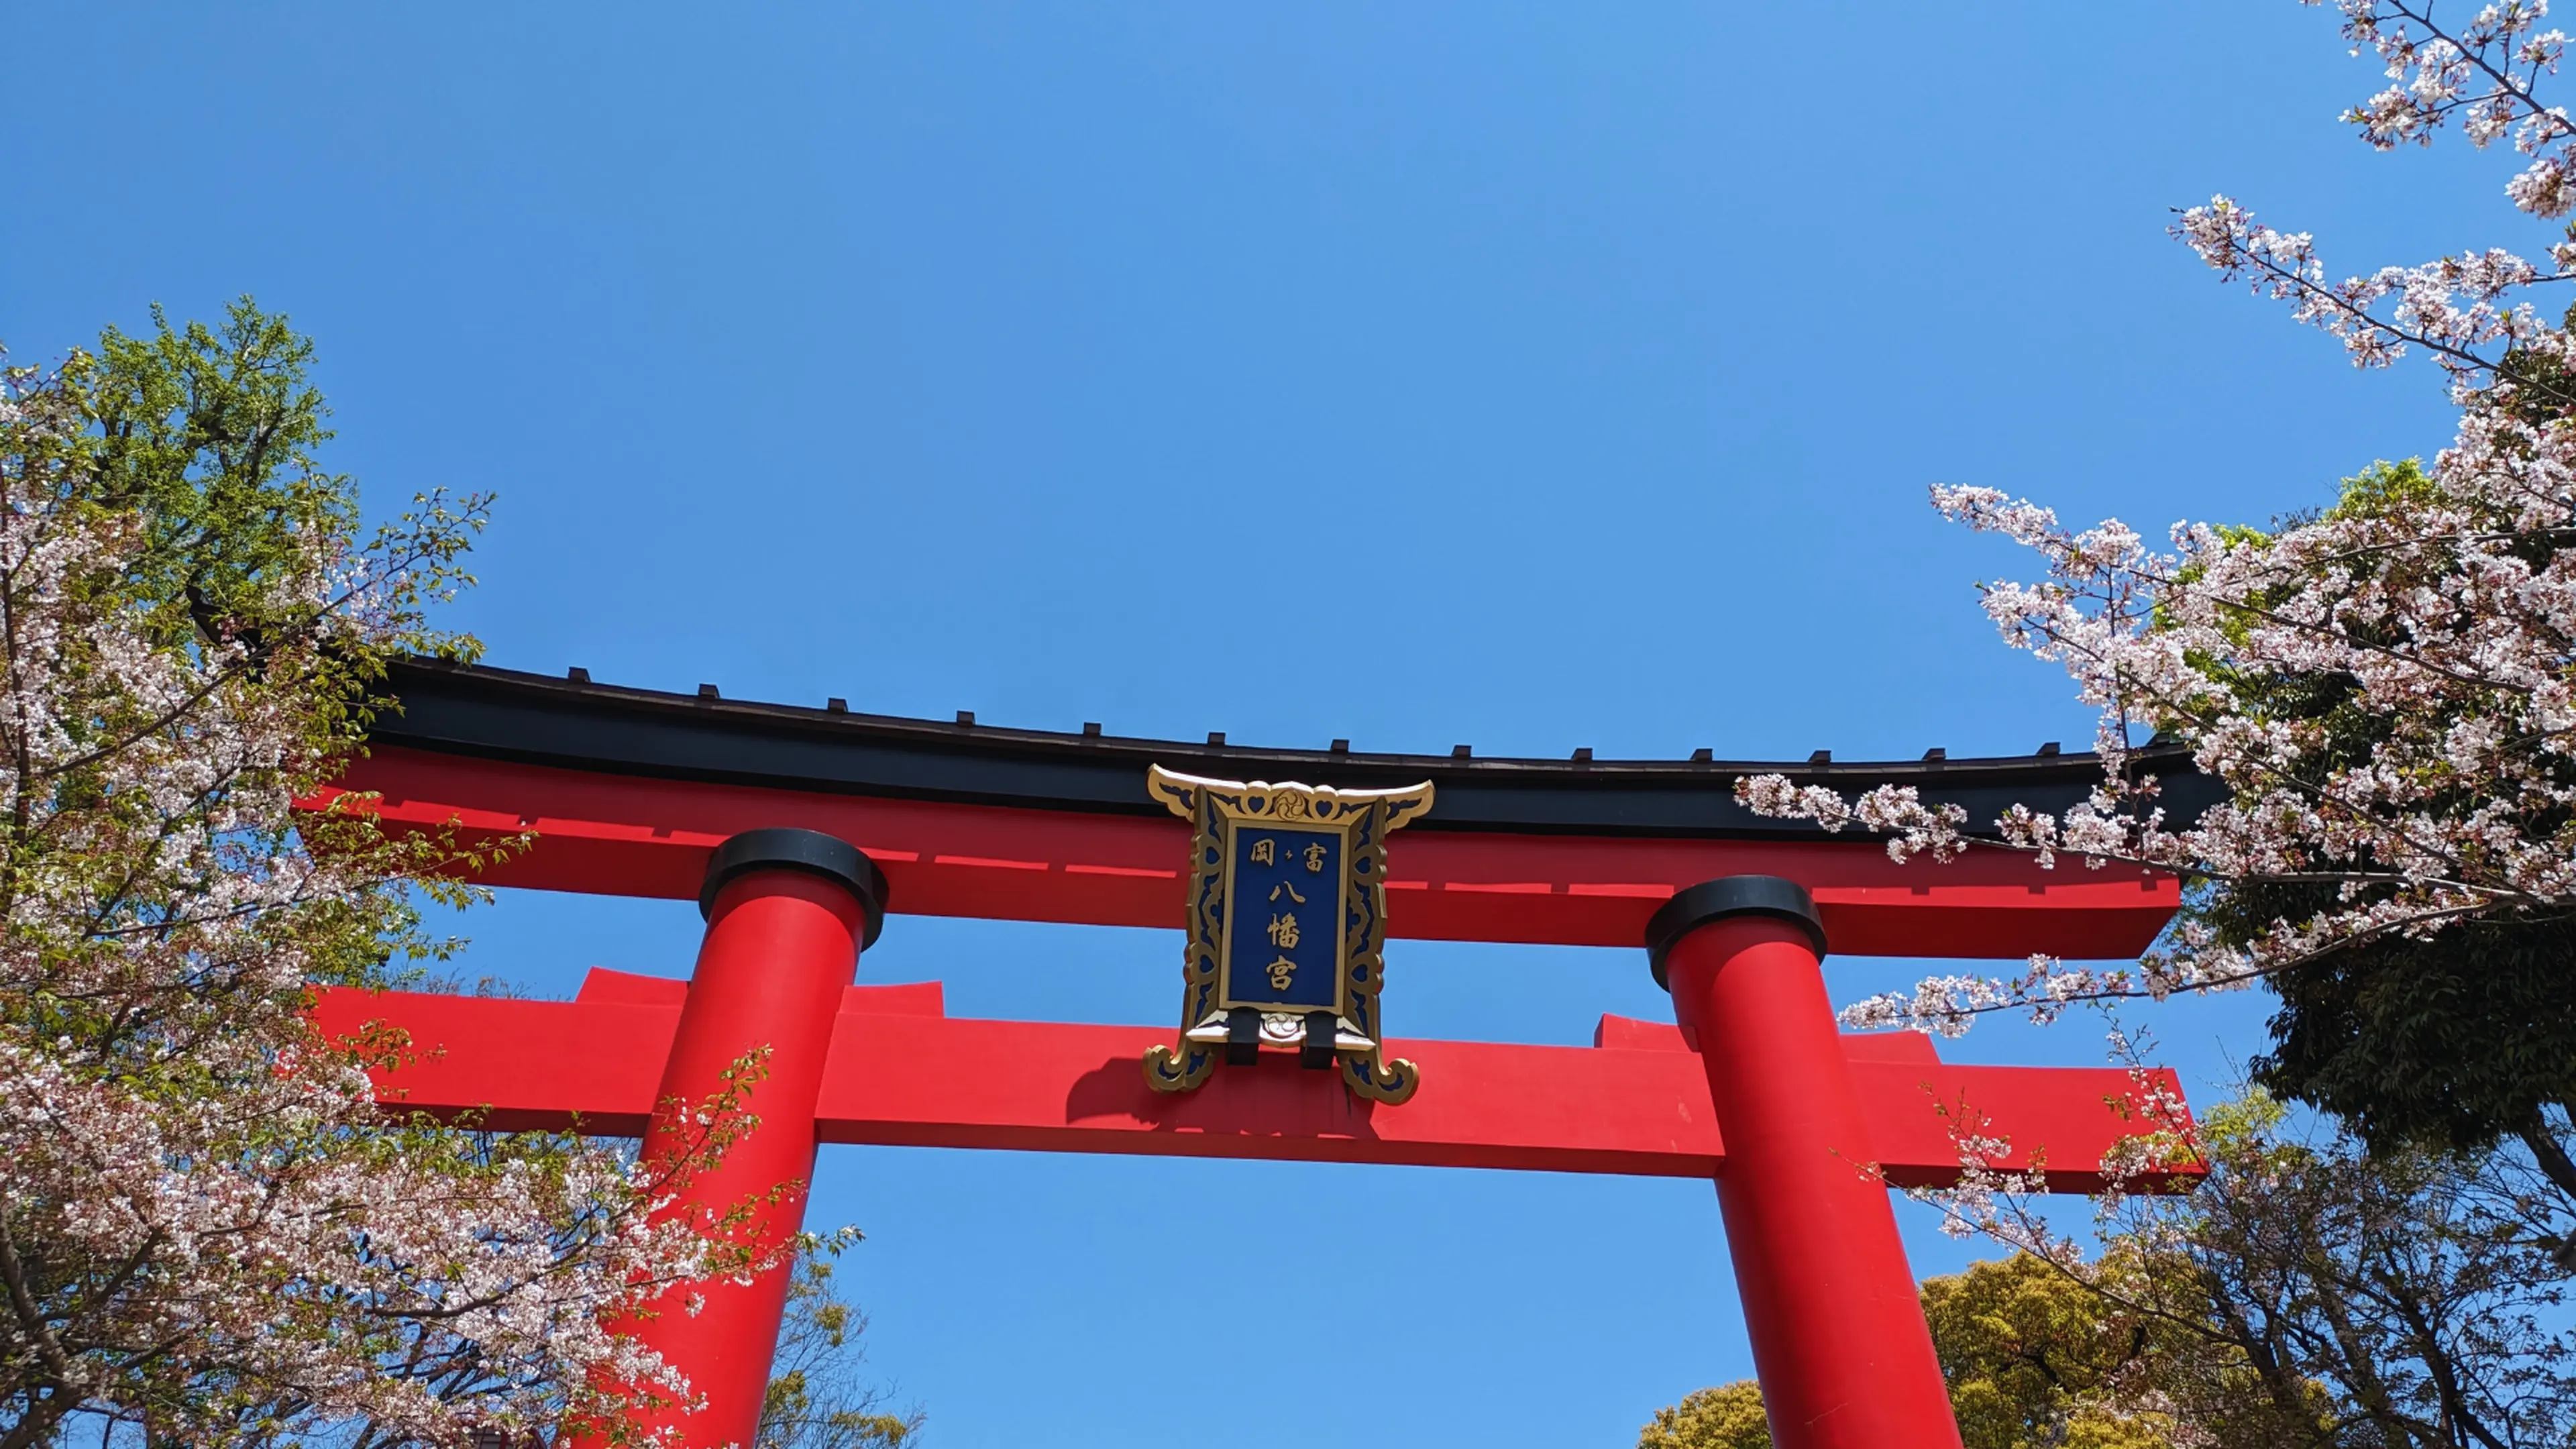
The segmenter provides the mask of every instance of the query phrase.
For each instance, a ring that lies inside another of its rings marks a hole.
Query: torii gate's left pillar
[[[717,848],[699,898],[707,926],[642,1148],[648,1169],[684,1158],[699,1142],[702,1131],[683,1110],[727,1089],[726,1074],[750,1053],[767,1054],[740,1107],[760,1123],[729,1146],[716,1166],[691,1178],[670,1212],[720,1215],[748,1203],[751,1216],[730,1234],[763,1255],[778,1249],[800,1229],[816,1155],[815,1116],[836,1016],[862,950],[881,930],[887,889],[882,875],[862,852],[835,837],[804,829],[760,829],[736,835]],[[669,1416],[686,1445],[753,1444],[792,1268],[783,1262],[744,1285],[720,1280],[670,1293],[636,1335],[682,1372],[706,1403],[702,1413]],[[703,1292],[705,1305],[696,1316],[686,1313],[684,1291]]]

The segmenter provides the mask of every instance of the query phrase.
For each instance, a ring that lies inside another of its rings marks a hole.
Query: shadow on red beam
[[[865,850],[887,876],[894,913],[1166,928],[1181,920],[1187,827],[1175,819],[936,803],[601,775],[384,747],[357,766],[346,784],[381,794],[380,815],[395,826],[458,829],[469,844],[533,831],[532,849],[482,877],[487,883],[594,894],[694,899],[714,846],[739,830],[792,824],[836,835]],[[1388,929],[1396,938],[1639,947],[1647,917],[1678,889],[1727,874],[1760,873],[1794,878],[1813,892],[1834,953],[2006,959],[2040,952],[2084,960],[2134,956],[2150,943],[2179,903],[2174,879],[2079,867],[2043,872],[2023,857],[1977,850],[1954,864],[1895,865],[1876,842],[1573,836],[1443,831],[1427,821],[1390,839]]]
[[[1402,1107],[1353,1101],[1331,1074],[1300,1071],[1285,1055],[1252,1069],[1223,1069],[1199,1092],[1162,1096],[1145,1087],[1138,1064],[1147,1046],[1170,1039],[1165,1029],[944,1018],[935,987],[853,987],[838,1022],[816,1128],[822,1142],[1414,1165],[1711,1178],[1725,1161],[1701,1066],[1672,1027],[1605,1017],[1600,1047],[1560,1047],[1439,1041],[1392,1041],[1391,1052],[1421,1064],[1423,1087]],[[419,1058],[380,1078],[381,1100],[446,1116],[477,1111],[505,1131],[579,1127],[602,1136],[640,1133],[676,1023],[684,983],[595,971],[579,1001],[556,1003],[337,990],[325,993],[316,1015],[326,1031],[344,1035],[375,1019],[408,1031]],[[1846,1038],[1872,1128],[1877,1160],[1892,1186],[1942,1186],[1956,1180],[1958,1155],[1942,1107],[1980,1111],[2014,1151],[2000,1166],[2023,1171],[2043,1157],[2051,1191],[2098,1191],[2101,1157],[2133,1129],[2113,1107],[2134,1091],[2122,1070],[1946,1066],[1922,1037]]]

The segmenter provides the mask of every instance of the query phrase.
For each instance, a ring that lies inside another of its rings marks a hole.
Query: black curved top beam
[[[371,738],[383,744],[603,773],[863,795],[1101,813],[1161,815],[1144,788],[1147,764],[1220,778],[1397,787],[1428,778],[1438,786],[1435,807],[1414,829],[1775,839],[1822,837],[1814,825],[1757,816],[1733,799],[1733,781],[1746,774],[1773,773],[1853,794],[1881,784],[1915,785],[1928,804],[1957,803],[1981,832],[2011,803],[2058,813],[2082,800],[2102,776],[2091,753],[1886,763],[1546,760],[1286,750],[1011,729],[665,693],[479,666],[409,660],[394,667],[390,683],[401,707],[380,715]],[[2178,746],[2150,745],[2132,755],[2138,769],[2160,777],[2168,820],[2186,821],[2225,794]]]

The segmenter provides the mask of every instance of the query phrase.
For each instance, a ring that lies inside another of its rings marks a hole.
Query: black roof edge
[[[1929,803],[1959,803],[1979,830],[2011,803],[2060,812],[2084,798],[2102,776],[2093,753],[1871,762],[1549,759],[1296,750],[1007,728],[983,723],[918,719],[622,687],[551,675],[426,659],[398,661],[387,682],[400,707],[378,715],[371,738],[389,745],[607,773],[861,795],[1107,813],[1161,814],[1143,786],[1147,764],[1206,776],[1366,787],[1432,780],[1439,794],[1419,829],[1772,838],[1823,835],[1811,824],[1758,817],[1732,798],[1738,776],[1772,773],[1849,792],[1884,784],[1915,785]],[[2188,819],[2224,794],[2179,745],[2155,744],[2132,753],[2133,769],[2160,777],[2168,820]]]

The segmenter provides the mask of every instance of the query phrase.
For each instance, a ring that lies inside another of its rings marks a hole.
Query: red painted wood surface
[[[836,1033],[837,1009],[856,969],[865,923],[864,906],[845,886],[794,870],[768,869],[737,876],[716,896],[685,1001],[661,1059],[658,1103],[641,1151],[647,1168],[665,1175],[696,1151],[697,1133],[687,1108],[727,1090],[727,1073],[748,1053],[766,1051],[764,1071],[747,1085],[742,1108],[757,1125],[691,1178],[660,1215],[706,1227],[735,1203],[749,1204],[745,1218],[722,1231],[762,1257],[785,1251],[800,1229],[817,1154],[813,1124]],[[642,1421],[678,1430],[683,1444],[753,1445],[757,1435],[793,1266],[782,1260],[757,1274],[671,1288],[628,1330],[682,1373],[703,1405],[694,1413],[665,1412]],[[607,1449],[605,1437],[589,1439],[577,1449]]]
[[[843,998],[816,1114],[821,1142],[1472,1167],[1709,1178],[1726,1162],[1700,1060],[1673,1026],[1604,1017],[1594,1048],[1396,1039],[1389,1051],[1423,1065],[1424,1086],[1400,1108],[1352,1101],[1331,1074],[1302,1072],[1285,1055],[1252,1069],[1224,1068],[1199,1092],[1166,1096],[1146,1088],[1138,1064],[1147,1045],[1171,1040],[1171,1029],[946,1018],[937,985],[849,987]],[[574,1003],[336,990],[324,994],[316,1016],[335,1035],[379,1019],[410,1033],[417,1059],[380,1079],[385,1100],[446,1115],[481,1110],[495,1128],[583,1127],[601,1135],[637,1135],[650,1111],[687,983],[594,970]],[[2109,1104],[2130,1098],[2130,1077],[2117,1069],[1984,1067],[1941,1064],[1927,1038],[1903,1034],[1842,1038],[1861,1092],[1875,1158],[1893,1186],[1937,1186],[1956,1180],[1957,1154],[1942,1108],[1982,1112],[2015,1149],[2001,1165],[2019,1170],[2043,1156],[2053,1191],[2098,1191],[2101,1155],[2134,1129]]]
[[[598,894],[694,899],[713,848],[737,831],[795,825],[833,834],[863,849],[888,877],[893,913],[1169,928],[1181,920],[1187,827],[1173,819],[907,801],[596,774],[387,747],[354,767],[345,786],[382,795],[371,807],[396,826],[455,827],[469,843],[533,831],[533,849],[481,877],[489,883]],[[2022,857],[1977,850],[1955,864],[1895,865],[1873,841],[1755,841],[1476,833],[1417,826],[1390,838],[1388,932],[1402,938],[1637,947],[1650,913],[1678,889],[1731,874],[1764,873],[1793,879],[1812,892],[1835,953],[2004,959],[2042,952],[2081,960],[2133,956],[2149,944],[2179,903],[2173,879],[2070,865],[2043,872]]]
[[[1717,1118],[1732,1148],[1717,1190],[1773,1443],[1780,1449],[1959,1449],[1962,1439],[1887,1192],[1851,1169],[1852,1160],[1869,1156],[1883,1132],[1866,1105],[1874,1093],[1857,1075],[1839,1034],[1808,923],[1742,913],[1698,925],[1670,945],[1664,961],[1678,1018],[1693,1029]]]

